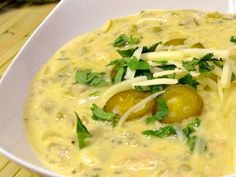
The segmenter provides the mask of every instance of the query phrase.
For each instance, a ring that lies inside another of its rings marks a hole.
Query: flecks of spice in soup
[[[202,122],[197,134],[204,138],[207,143],[208,150],[200,155],[194,155],[186,144],[175,137],[159,138],[143,136],[141,132],[147,129],[154,129],[160,125],[157,124],[146,125],[142,119],[127,121],[118,132],[114,132],[114,128],[108,123],[94,121],[91,117],[92,115],[90,108],[93,103],[99,104],[99,95],[110,87],[91,87],[83,85],[75,84],[74,76],[77,68],[88,68],[95,72],[101,72],[110,73],[110,68],[105,66],[113,59],[120,57],[112,45],[114,40],[122,33],[137,36],[141,39],[139,45],[150,45],[159,41],[167,41],[178,38],[184,39],[184,47],[188,48],[200,42],[205,48],[224,49],[234,46],[228,39],[235,34],[236,19],[235,15],[224,15],[217,13],[205,13],[197,11],[144,11],[137,15],[111,20],[101,28],[74,39],[56,53],[42,68],[34,79],[29,94],[25,111],[25,125],[30,142],[38,156],[46,166],[55,171],[68,176],[89,177],[134,176],[151,177],[160,176],[176,177],[191,176],[198,177],[226,175],[233,172],[233,150],[231,126],[230,118],[235,114],[233,100],[236,96],[233,91],[234,86],[227,90],[222,101],[214,92],[207,90],[198,90],[204,101],[204,108],[201,118]],[[88,141],[86,148],[79,149],[75,130],[76,125],[75,110],[79,115],[93,136]],[[97,91],[97,95],[90,95]],[[186,124],[186,121],[181,123]]]

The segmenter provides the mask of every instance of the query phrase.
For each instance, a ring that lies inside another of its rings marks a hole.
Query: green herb
[[[223,68],[223,60],[221,59],[219,60],[214,60],[213,63],[217,66],[221,68]]]
[[[160,128],[159,130],[147,130],[142,132],[142,134],[146,135],[155,136],[160,137],[158,138],[163,138],[168,137],[174,135],[176,135],[176,132],[173,126],[168,125],[168,126]]]
[[[184,84],[186,84],[196,89],[198,84],[199,84],[199,82],[193,79],[191,75],[190,74],[186,74],[185,76],[179,79],[179,83],[182,84],[186,85]]]
[[[117,50],[118,53],[123,57],[132,57],[134,53],[138,48],[139,47],[134,47],[136,48],[132,48],[125,50]]]
[[[236,36],[231,36],[230,41],[231,42],[235,44],[236,44]]]
[[[76,117],[77,121],[77,125],[76,130],[77,136],[79,143],[79,148],[81,149],[85,147],[86,146],[85,139],[91,137],[91,135],[87,129],[83,124],[77,113],[75,112]]]
[[[162,44],[161,40],[160,42],[158,42],[154,44],[149,47],[145,46],[143,48],[142,53],[153,52],[155,51],[158,45]]]
[[[136,57],[132,57],[132,58],[129,63],[129,65],[128,65],[131,70],[148,70],[150,69],[150,65],[145,61],[143,60],[137,60],[137,59]]]
[[[95,104],[93,104],[91,108],[91,110],[93,114],[92,118],[95,120],[100,121],[104,121],[111,122],[113,126],[114,127],[117,123],[118,119],[116,114],[108,112],[106,112],[102,109],[100,108]]]
[[[194,60],[188,61],[182,61],[182,64],[185,69],[189,71],[196,71],[195,65],[198,64],[199,60],[194,58],[192,59]]]
[[[196,71],[196,67],[198,66],[198,68],[199,72],[204,73],[204,72],[208,72],[214,69],[216,67],[213,65],[211,65],[207,62],[211,61],[215,64],[218,65],[220,64],[220,60],[213,58],[213,53],[209,53],[205,55],[201,58],[200,59],[194,58],[190,61],[183,61],[182,64],[185,69],[189,71]]]
[[[159,61],[159,62],[161,65],[162,66],[157,66],[160,68],[164,70],[174,70],[176,67],[176,65],[170,64],[168,64],[168,61],[164,60],[163,61]]]
[[[169,111],[169,110],[166,103],[164,99],[160,98],[158,101],[158,110],[154,116],[149,117],[144,121],[148,124],[153,123],[153,122],[162,120],[168,115]]]
[[[193,122],[189,123],[183,130],[183,131],[185,135],[185,136],[189,137],[191,134],[195,132],[200,125],[201,122],[199,118],[196,118]]]
[[[213,65],[209,65],[207,61],[203,60],[200,60],[198,64],[199,66],[199,72],[204,73],[204,72],[208,72],[214,69],[216,67]]]
[[[135,37],[131,36],[133,35],[129,36],[125,35],[126,34],[122,34],[117,38],[116,38],[113,44],[114,47],[120,47],[124,46],[128,44],[138,44],[140,42],[139,38]]]
[[[124,67],[120,67],[118,70],[116,75],[114,79],[114,84],[116,84],[122,81],[124,74],[125,71]]]
[[[236,80],[236,76],[235,73],[232,73],[231,78],[231,82],[235,80]]]
[[[191,151],[193,151],[196,143],[197,137],[198,136],[193,135],[195,136],[192,136],[188,137],[187,141],[187,145],[189,145]]]
[[[104,79],[104,77],[105,73],[101,73],[91,72],[90,70],[86,69],[80,69],[82,70],[77,70],[75,77],[76,83],[85,84],[91,86],[98,86],[98,87],[102,86],[106,86],[108,84]]]
[[[114,67],[124,67],[128,66],[129,63],[131,59],[129,56],[128,58],[114,59],[108,64],[107,65],[107,66],[114,65],[116,66]]]

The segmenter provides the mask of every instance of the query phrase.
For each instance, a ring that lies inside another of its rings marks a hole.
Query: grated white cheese
[[[133,78],[135,79],[126,80],[114,85],[111,87],[100,96],[99,101],[100,99],[99,105],[104,106],[108,99],[110,98],[117,93],[123,91],[127,90],[132,89],[132,83],[135,82],[139,81],[143,81],[147,80],[147,77],[145,76],[142,76],[138,77]]]
[[[137,71],[131,70],[128,66],[127,68],[126,75],[123,77],[126,79],[133,79],[135,75],[135,72]],[[143,48],[144,47],[140,47],[134,52],[133,56],[137,58],[138,61],[140,59]]]
[[[220,58],[225,59],[229,58],[229,56],[235,56],[231,54],[235,51],[234,50],[230,50],[224,49],[226,50],[207,49],[181,49],[183,50],[171,51],[161,51],[145,53],[141,55],[141,58],[145,60],[157,61],[161,61],[165,60],[170,61],[168,60],[180,61],[187,58],[192,57],[200,58],[209,53],[213,53],[216,58]]]
[[[136,104],[127,111],[126,112],[120,119],[116,128],[118,130],[123,124],[129,116],[129,115],[138,111],[143,108],[143,106],[149,102],[154,99],[158,96],[164,93],[164,91],[160,91],[160,92],[155,93],[147,97]]]
[[[142,81],[133,82],[132,85],[133,87],[138,86],[146,86],[155,85],[170,84],[170,85],[173,84],[177,84],[178,82],[178,80],[177,79],[161,78],[159,79],[154,79],[150,80]]]
[[[189,74],[193,77],[197,77],[201,74],[198,72],[194,71],[190,71]]]
[[[161,71],[153,73],[153,77],[159,77],[167,75],[170,75],[176,73],[182,73],[186,71],[179,69],[174,69],[176,70],[171,70]]]
[[[231,60],[229,59],[227,60],[226,60],[224,64],[222,73],[220,83],[223,89],[224,88],[229,88],[231,82],[232,70],[232,64],[233,64]]]
[[[181,142],[186,144],[187,140],[187,138],[184,133],[181,129],[179,125],[177,124],[176,124],[173,126],[176,132],[177,136]]]

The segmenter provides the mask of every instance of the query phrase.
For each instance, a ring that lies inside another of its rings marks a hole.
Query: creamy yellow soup
[[[129,177],[133,176],[152,177],[180,177],[191,176],[195,177],[222,176],[236,172],[235,107],[236,92],[234,82],[230,82],[230,86],[221,87],[221,79],[227,74],[222,67],[214,66],[215,77],[211,77],[207,74],[189,72],[198,80],[197,91],[204,103],[201,114],[179,122],[167,124],[157,121],[147,125],[145,121],[149,115],[125,121],[120,124],[118,119],[118,125],[113,127],[110,122],[93,120],[91,107],[94,103],[101,109],[113,92],[108,92],[114,85],[111,80],[112,66],[107,66],[112,59],[122,58],[117,51],[118,47],[113,46],[114,41],[122,34],[139,38],[139,43],[123,45],[120,49],[127,49],[133,47],[150,46],[155,43],[162,41],[156,48],[154,57],[162,52],[179,51],[186,49],[199,48],[213,50],[228,51],[236,46],[229,38],[236,35],[236,16],[217,13],[208,13],[197,11],[182,11],[143,11],[136,15],[110,20],[102,27],[72,40],[57,52],[40,70],[32,82],[25,109],[25,126],[30,143],[41,161],[50,169],[66,176],[87,177],[111,177],[116,176]],[[202,152],[191,151],[186,139],[180,136],[178,132],[174,135],[162,138],[153,136],[147,136],[141,133],[146,130],[157,130],[161,127],[168,125],[174,126],[177,130],[184,127],[198,116],[201,123],[194,135],[204,140],[206,147]],[[99,87],[76,83],[75,77],[77,69],[89,69],[93,72],[105,72],[104,79],[109,85]],[[77,122],[75,112],[76,112],[91,135],[91,137],[85,139],[86,146],[80,149],[76,129]],[[156,61],[148,61],[155,69],[159,68]],[[173,62],[181,64],[182,58],[175,58]],[[233,59],[230,64],[231,70],[235,71]],[[149,60],[148,55],[142,55]],[[189,60],[189,56],[184,59]]]

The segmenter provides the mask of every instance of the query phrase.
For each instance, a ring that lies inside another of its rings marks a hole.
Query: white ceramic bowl
[[[10,159],[42,175],[56,177],[61,175],[56,174],[47,169],[38,161],[26,139],[23,122],[23,112],[24,104],[30,82],[43,63],[45,63],[52,56],[54,52],[71,39],[85,32],[100,26],[105,23],[107,19],[132,14],[145,9],[193,9],[228,12],[235,12],[236,6],[235,0],[200,0],[196,1],[186,0],[105,0],[62,0],[38,28],[31,37],[18,54],[3,77],[0,83],[0,153],[6,156]]]

